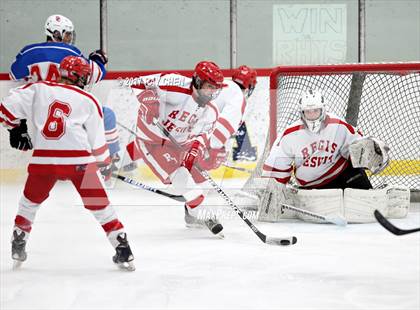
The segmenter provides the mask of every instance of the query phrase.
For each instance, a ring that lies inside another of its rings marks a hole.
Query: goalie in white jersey
[[[264,164],[262,176],[275,178],[280,184],[287,184],[290,179],[293,169],[298,186],[306,189],[323,188],[350,188],[369,189],[373,187],[363,169],[352,167],[349,156],[349,145],[362,138],[362,134],[344,120],[333,114],[326,112],[325,99],[319,91],[308,90],[299,100],[301,115],[301,119],[288,126],[279,136],[275,142]]]
[[[361,133],[343,119],[326,111],[326,103],[324,97],[318,90],[307,90],[299,100],[301,118],[289,126],[279,134],[263,166],[262,177],[270,177],[277,181],[266,184],[267,194],[260,194],[259,220],[275,221],[277,218],[294,217],[293,211],[282,210],[282,204],[297,205],[308,210],[326,214],[330,213],[343,216],[350,222],[369,222],[374,221],[373,212],[377,207],[387,215],[393,217],[404,217],[408,211],[409,201],[409,190],[401,187],[383,190],[371,190],[372,186],[364,169],[368,168],[374,174],[380,172],[388,165],[389,159],[388,153],[389,149],[382,141],[371,137],[362,137]],[[286,187],[293,173],[299,189]]]
[[[30,83],[20,88],[12,89],[10,95],[0,103],[0,122],[15,134],[10,137],[20,150],[34,150],[28,168],[28,176],[15,220],[12,241],[12,257],[18,267],[27,257],[25,247],[37,212],[42,202],[48,198],[50,192],[58,180],[70,180],[81,197],[85,208],[89,210],[101,225],[116,252],[113,261],[123,268],[134,270],[133,257],[123,227],[109,201],[98,172],[98,166],[102,166],[101,172],[104,176],[109,174],[110,157],[105,138],[102,107],[96,98],[91,94],[82,90],[89,78],[91,71],[89,64],[83,57],[67,56],[60,64],[60,82],[42,82]],[[28,119],[34,125],[33,146],[28,134],[26,126],[22,127],[20,119]]]
[[[200,187],[206,180],[195,166],[196,162],[205,170],[213,169],[213,158],[208,156],[209,141],[219,115],[218,109],[212,102],[219,94],[223,86],[223,73],[215,63],[208,61],[203,61],[197,64],[192,79],[176,74],[160,74],[143,77],[140,85],[133,86],[139,105],[137,124],[138,134],[137,139],[127,145],[127,150],[132,160],[142,159],[160,180],[166,184],[172,184],[178,193],[184,195],[187,201],[185,205],[185,219],[188,227],[197,224],[204,224],[216,235],[222,232],[223,226],[214,218],[210,218],[201,223],[195,220],[205,197]],[[178,146],[171,142],[165,134],[157,127],[155,122],[159,122],[172,136],[178,142]]]

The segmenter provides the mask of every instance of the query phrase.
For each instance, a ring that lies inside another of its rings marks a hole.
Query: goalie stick
[[[262,233],[246,216],[234,203],[227,195],[217,184],[211,177],[208,172],[204,170],[196,164],[193,165],[199,170],[202,175],[210,184],[215,190],[225,201],[252,230],[258,237],[261,241],[267,244],[274,245],[291,245],[296,243],[298,239],[294,236],[286,237],[270,237]],[[157,119],[154,119],[154,123],[162,132],[165,136],[169,138],[172,143],[178,148],[180,149],[182,148],[172,135],[162,125]]]
[[[296,207],[288,204],[280,203],[280,205],[282,209],[286,209],[308,216],[325,221],[326,222],[334,224],[340,226],[346,226],[347,222],[345,218],[338,216],[326,216]],[[257,204],[259,202],[259,198],[255,195],[242,191],[240,191],[240,195],[242,195],[246,197],[255,200]],[[271,193],[270,193],[270,197],[273,194]],[[271,197],[268,199],[271,200]]]
[[[287,204],[281,203],[281,208],[284,209],[292,210],[292,211],[318,219],[322,220],[326,222],[332,223],[339,226],[345,226],[347,225],[347,221],[343,218],[338,216],[334,217],[335,216],[326,216],[312,212],[295,207]]]
[[[383,227],[390,232],[395,235],[404,235],[420,231],[420,226],[419,228],[409,229],[402,229],[395,226],[389,221],[377,210],[374,210],[374,215],[376,219],[379,223]]]

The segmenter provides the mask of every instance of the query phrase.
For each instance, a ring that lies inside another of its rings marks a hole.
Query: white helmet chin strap
[[[306,125],[308,129],[309,130],[314,133],[318,133],[320,131],[323,120],[321,115],[317,120],[315,120],[311,121],[307,120],[303,117],[303,120]]]

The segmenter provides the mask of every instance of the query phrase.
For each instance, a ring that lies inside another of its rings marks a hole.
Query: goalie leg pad
[[[403,218],[407,216],[410,204],[410,189],[405,186],[392,186],[387,188],[387,216],[390,218]]]
[[[407,215],[410,203],[410,193],[409,189],[402,186],[393,186],[382,189],[368,190],[346,188],[344,192],[344,214],[347,221],[351,223],[364,223],[375,222],[375,218],[373,214],[376,208],[387,218],[402,218]]]
[[[297,194],[296,199],[297,197],[295,206],[308,211],[326,216],[343,216],[344,212],[343,205],[343,193],[342,189],[320,189],[304,190],[300,189]],[[313,217],[298,213],[297,217],[301,220],[314,223],[324,223],[323,220],[316,219]]]
[[[259,198],[258,213],[258,220],[266,222],[276,222],[282,219],[292,219],[296,218],[295,212],[289,210],[285,210],[281,207],[281,203],[295,205],[296,190],[279,183],[273,179],[269,177],[266,187],[264,191],[258,194]]]

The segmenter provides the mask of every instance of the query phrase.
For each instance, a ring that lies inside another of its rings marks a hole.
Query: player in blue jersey
[[[78,56],[84,57],[79,49],[73,45],[75,41],[75,33],[74,26],[71,20],[64,16],[56,14],[47,18],[45,25],[46,42],[31,44],[24,47],[19,53],[11,66],[10,75],[11,79],[19,81],[35,82],[43,80],[46,81],[57,81],[59,77],[59,66],[61,61],[68,56]],[[118,153],[119,149],[118,132],[116,128],[116,122],[115,113],[109,108],[103,107],[107,142],[113,162],[119,161]],[[86,88],[90,89],[96,83],[103,79],[106,73],[105,65],[109,62],[106,54],[101,50],[97,50],[89,54],[88,60],[92,70],[92,74]],[[21,126],[11,132],[10,142],[12,146],[20,145],[19,141],[14,140],[25,139],[25,134],[27,129],[26,120],[22,120]]]
[[[38,81],[42,80],[51,81],[56,81],[59,75],[58,70],[61,60],[68,56],[80,56],[84,57],[79,49],[73,45],[75,40],[75,33],[73,23],[67,18],[61,15],[53,15],[47,18],[45,25],[45,33],[47,37],[46,42],[31,44],[24,47],[19,53],[11,66],[10,76],[13,80]],[[108,61],[106,54],[102,50],[97,50],[89,54],[88,59],[90,63],[92,71],[92,75],[87,85],[91,87],[95,83],[99,82],[106,74],[105,66]]]

